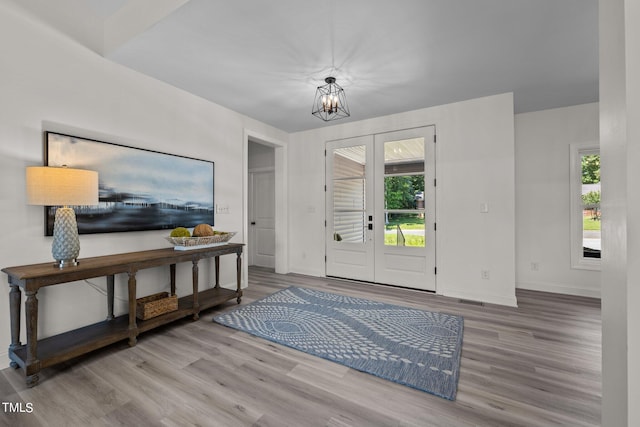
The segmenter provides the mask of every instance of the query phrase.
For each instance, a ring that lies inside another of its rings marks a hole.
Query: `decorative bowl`
[[[197,237],[166,237],[166,240],[173,244],[176,250],[192,249],[196,249],[200,247],[206,247],[215,246],[227,243],[237,232],[217,232],[213,236]]]

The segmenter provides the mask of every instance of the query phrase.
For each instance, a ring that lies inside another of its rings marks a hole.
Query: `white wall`
[[[438,184],[437,193],[437,292],[444,295],[507,305],[515,305],[515,269],[514,122],[512,94],[503,94],[473,100],[291,134],[289,145],[289,190],[292,195],[290,206],[290,263],[292,271],[318,276],[325,275],[324,198],[324,151],[325,141],[435,124],[437,128],[436,162]],[[481,280],[482,269],[490,269],[490,280]],[[480,203],[489,203],[489,213],[480,213]]]
[[[2,0],[0,4],[0,94],[0,172],[0,214],[3,224],[3,243],[0,247],[0,267],[51,261],[51,237],[43,237],[43,207],[26,205],[24,176],[26,166],[43,164],[43,130],[55,130],[132,146],[215,161],[215,202],[229,206],[229,215],[216,215],[216,229],[243,230],[243,149],[246,128],[276,140],[287,141],[287,134],[106,60],[39,22],[9,2]],[[85,282],[43,288],[38,294],[40,305],[39,335],[43,337],[102,320],[106,317],[106,298]],[[81,258],[139,250],[167,247],[163,231],[81,235]],[[8,366],[6,351],[10,342],[7,276],[2,274],[0,282],[5,288],[0,294],[0,367]],[[168,288],[168,270],[154,269],[138,273],[138,296]],[[191,266],[178,265],[178,295],[190,293]],[[229,257],[222,257],[221,283],[232,285],[235,279],[235,261]],[[211,262],[200,263],[201,287],[212,282]],[[117,275],[115,296],[126,299],[126,279]],[[126,302],[119,299],[115,307],[120,314],[126,311]],[[104,278],[90,281],[104,290]],[[232,241],[245,241],[241,231]],[[26,337],[22,327],[22,343]]]
[[[600,271],[571,269],[570,210],[570,175],[569,144],[582,142],[599,143],[599,118],[598,103],[554,109],[515,115],[515,128],[516,154],[515,160],[516,178],[516,275],[517,287],[521,288],[594,297],[600,297]],[[537,262],[540,268],[535,272],[531,267],[531,262]]]

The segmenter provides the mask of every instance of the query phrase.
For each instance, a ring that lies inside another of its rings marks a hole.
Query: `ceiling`
[[[14,0],[18,4],[106,58],[285,131],[294,132],[507,92],[514,92],[515,114],[598,101],[598,0],[329,0],[318,2],[295,0],[113,0],[109,2],[102,0]],[[326,76],[334,76],[345,91],[352,117],[326,123],[310,114],[315,92]]]

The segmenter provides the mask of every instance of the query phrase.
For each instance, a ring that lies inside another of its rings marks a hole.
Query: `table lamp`
[[[26,167],[27,200],[29,205],[57,206],[54,223],[52,253],[58,267],[63,268],[69,265],[77,265],[80,248],[76,218],[74,210],[68,206],[93,205],[98,205],[98,173],[94,171],[61,167]]]

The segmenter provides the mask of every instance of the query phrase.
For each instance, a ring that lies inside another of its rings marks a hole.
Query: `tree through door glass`
[[[404,140],[385,142],[384,149],[384,195],[385,205],[384,214],[385,234],[384,245],[391,246],[425,247],[425,215],[426,211],[425,200],[425,153],[424,138],[413,138]]]

